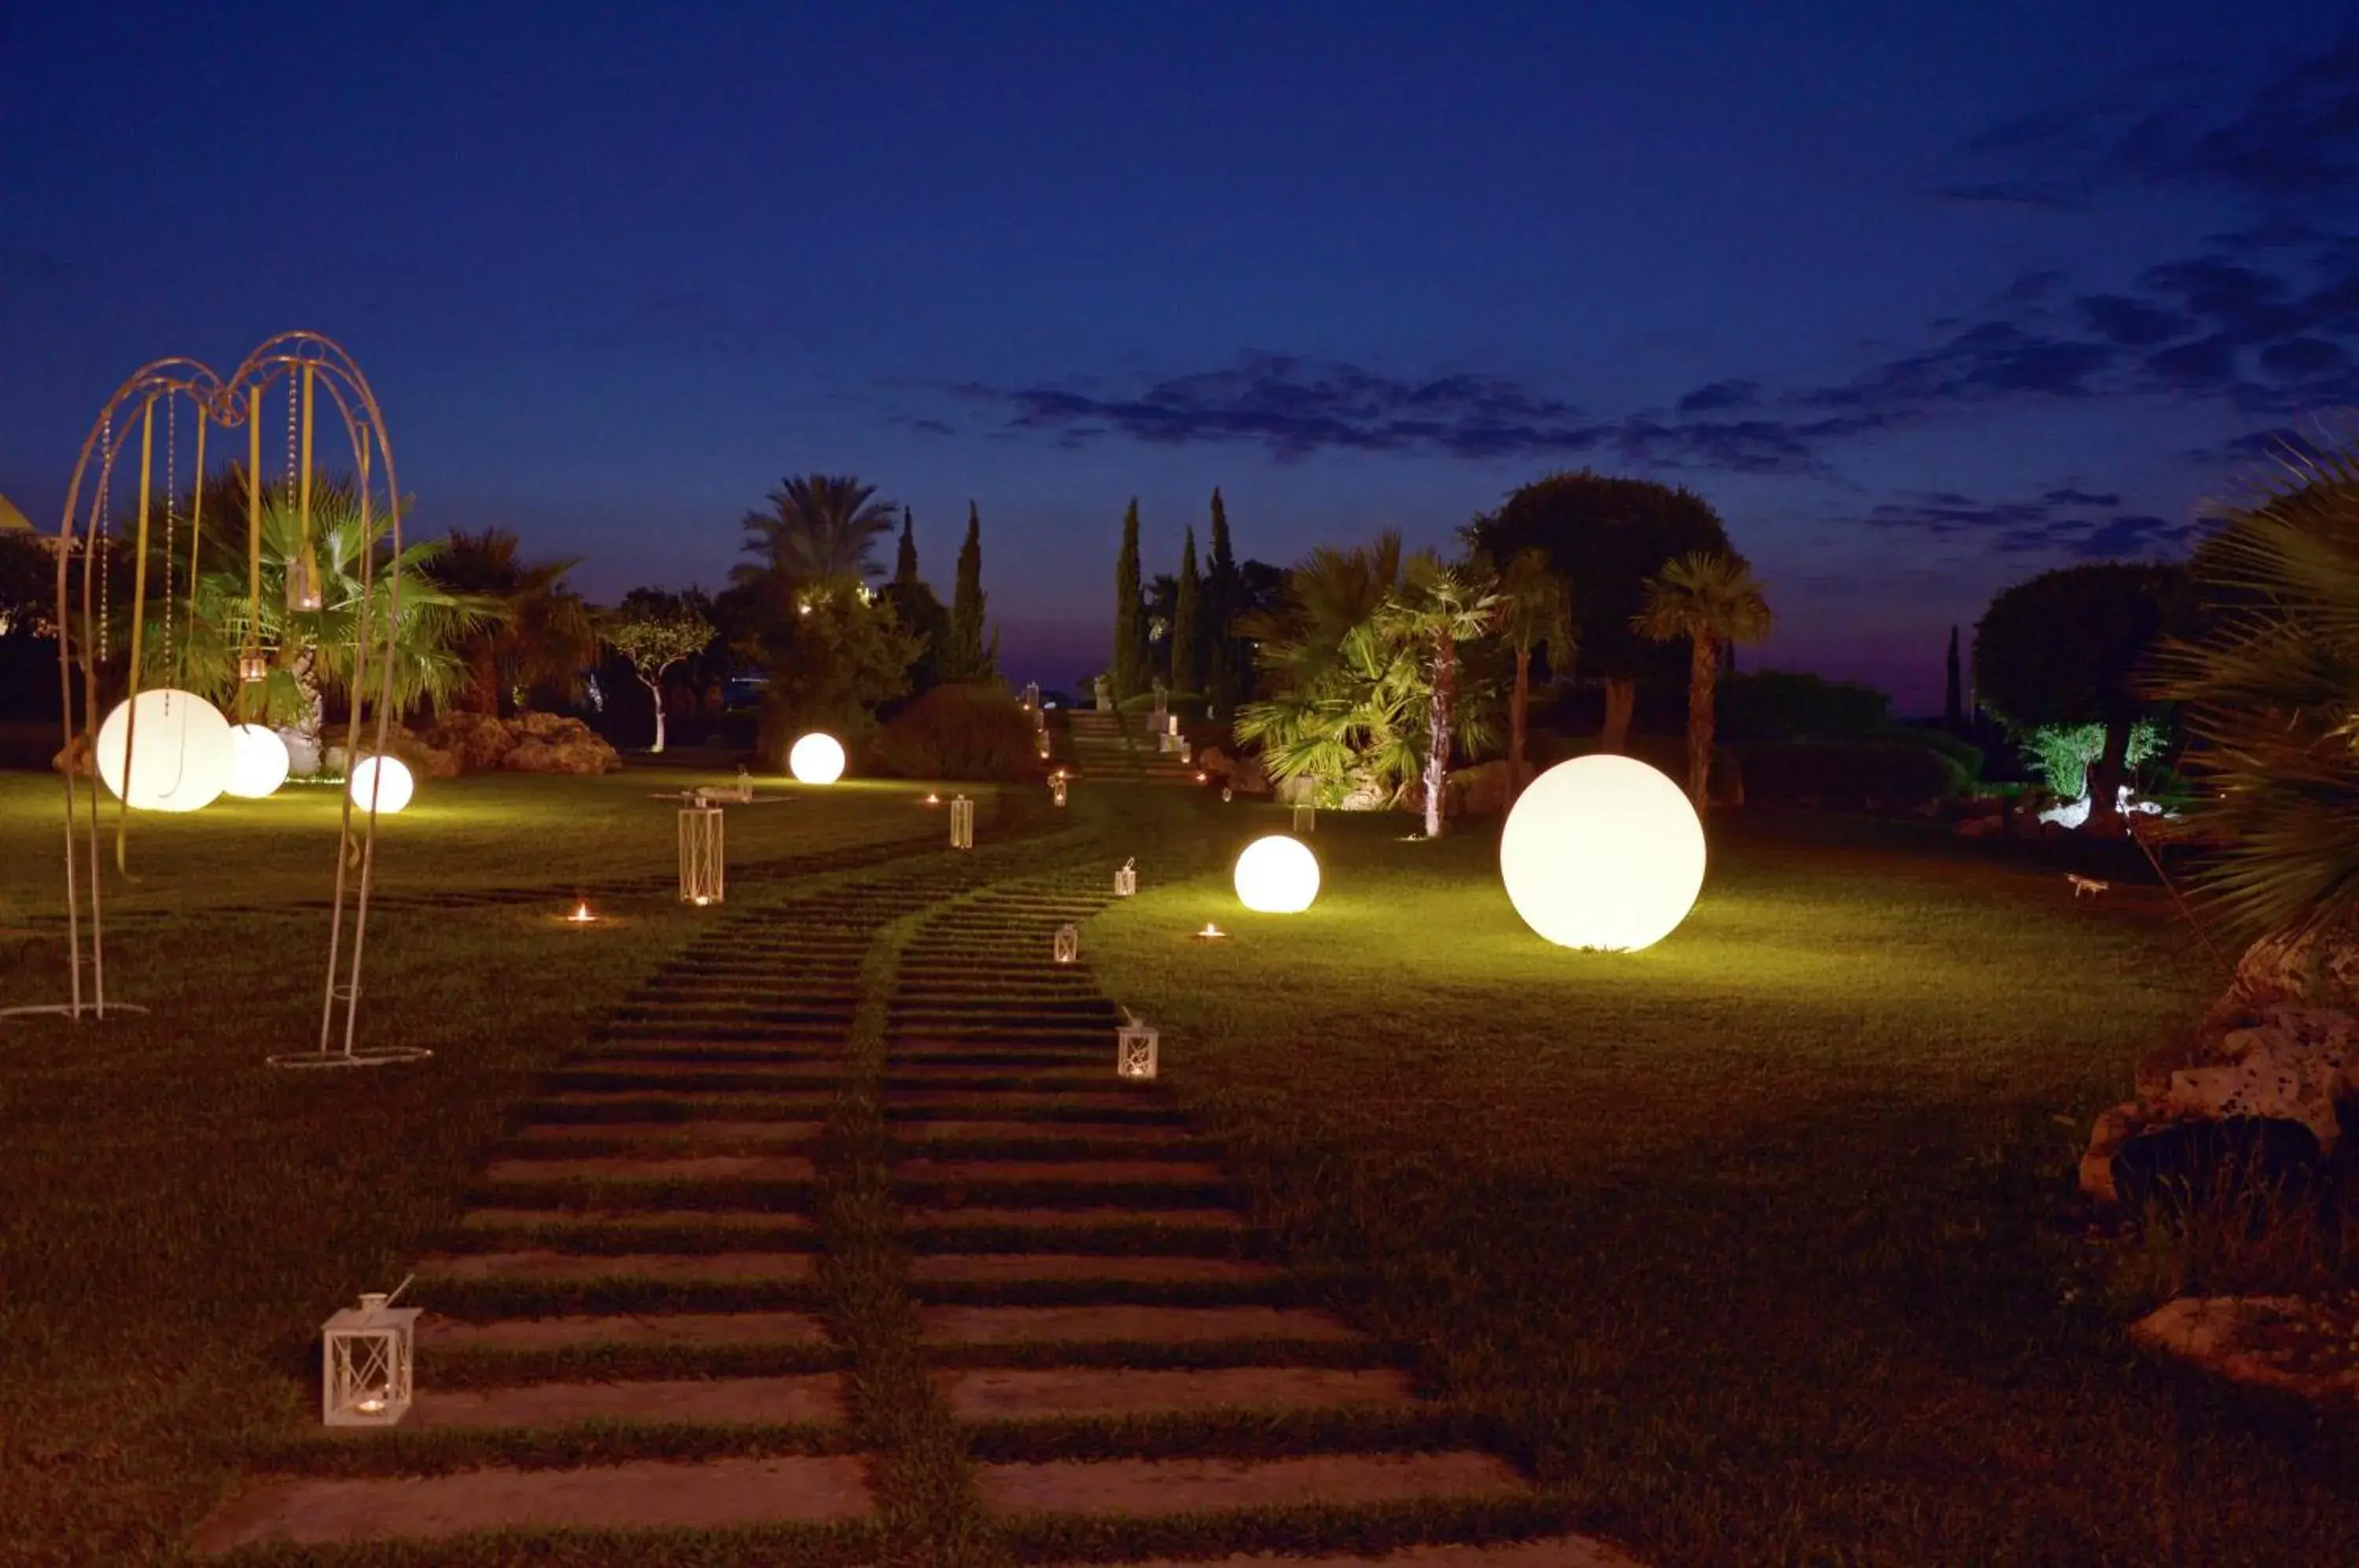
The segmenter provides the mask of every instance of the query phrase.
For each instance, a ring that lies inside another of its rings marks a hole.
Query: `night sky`
[[[1945,635],[2007,582],[2073,559],[2182,550],[2205,502],[2248,485],[2276,431],[2316,431],[2359,398],[2359,36],[2337,5],[2276,4],[1233,5],[19,5],[0,8],[0,489],[49,528],[89,419],[137,364],[176,351],[226,369],[272,331],[310,326],[346,343],[386,406],[415,528],[509,526],[538,553],[583,556],[576,583],[601,599],[640,583],[718,584],[739,548],[738,518],[790,471],[855,472],[914,507],[925,571],[945,593],[969,498],[981,506],[990,602],[1013,673],[1062,684],[1103,662],[1119,517],[1140,496],[1150,570],[1169,570],[1221,485],[1243,553],[1279,561],[1391,525],[1432,543],[1530,477],[1582,464],[1689,484],[1712,500],[1768,583],[1781,631],[1747,660],[1876,681],[1912,710],[1938,704]]]

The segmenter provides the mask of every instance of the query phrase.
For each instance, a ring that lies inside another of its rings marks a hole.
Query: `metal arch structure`
[[[68,490],[57,548],[59,660],[64,745],[71,763],[79,726],[94,748],[82,799],[77,801],[78,767],[65,768],[65,850],[71,1000],[49,1010],[77,1020],[133,1009],[107,999],[104,968],[101,795],[94,749],[100,723],[105,534],[116,466],[130,438],[131,414],[147,447],[157,405],[185,397],[194,406],[200,440],[194,493],[203,494],[202,432],[211,426],[248,430],[248,506],[258,510],[261,491],[259,420],[264,394],[282,383],[301,411],[300,495],[308,540],[314,401],[323,389],[343,430],[353,467],[360,533],[346,755],[358,757],[369,719],[370,675],[376,677],[371,754],[383,754],[394,706],[395,644],[401,608],[401,519],[393,447],[375,392],[349,352],[322,333],[294,330],[264,341],[225,379],[199,361],[176,356],[149,363],[126,378],[104,405],[81,448]],[[378,813],[374,794],[359,812],[346,789],[342,799],[327,970],[316,1049],[272,1057],[277,1065],[363,1065],[426,1055],[411,1049],[361,1051],[356,1040]],[[377,615],[373,515],[381,499],[389,533],[383,615]],[[151,455],[143,449],[140,467],[142,522],[147,518]],[[136,729],[125,742],[127,779]],[[140,673],[135,656],[128,682],[135,695]],[[134,603],[134,628],[144,621],[145,604]],[[80,715],[76,712],[76,676],[82,682]],[[81,564],[77,606],[73,569]]]

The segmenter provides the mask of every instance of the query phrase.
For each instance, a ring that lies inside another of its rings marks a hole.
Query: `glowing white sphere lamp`
[[[1296,913],[1308,909],[1315,899],[1320,887],[1320,869],[1313,852],[1299,841],[1282,834],[1263,837],[1247,846],[1235,864],[1234,884],[1238,898],[1251,910],[1266,913]]]
[[[814,732],[800,736],[791,748],[788,758],[789,771],[799,783],[828,786],[839,780],[844,770],[846,758],[842,745],[833,737],[823,733]]]
[[[351,769],[347,786],[354,809],[364,811],[370,808],[372,791],[375,795],[375,809],[379,816],[398,813],[409,803],[414,793],[414,779],[408,768],[397,757],[364,757]]]
[[[274,730],[259,724],[245,724],[232,726],[233,763],[224,793],[245,799],[263,799],[274,794],[288,778],[291,759],[286,744]]]
[[[167,687],[140,692],[135,700],[118,704],[101,724],[95,746],[98,774],[108,789],[135,809],[167,812],[186,812],[202,809],[220,797],[232,776],[234,748],[229,722],[211,702],[190,692]],[[126,749],[129,753],[129,779],[125,778]]]
[[[1701,888],[1706,862],[1701,822],[1683,789],[1665,774],[1644,763],[1616,755],[1594,755],[1560,763],[1535,779],[1512,807],[1500,844],[1502,875],[1510,901],[1523,920],[1543,939],[1563,947],[1635,952],[1658,942],[1684,920]]]

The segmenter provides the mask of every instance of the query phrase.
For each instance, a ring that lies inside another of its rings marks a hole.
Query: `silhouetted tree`
[[[1118,560],[1112,671],[1116,700],[1125,699],[1145,689],[1147,683],[1145,612],[1141,590],[1138,506],[1135,496],[1126,509]]]
[[[1203,689],[1202,629],[1199,604],[1201,589],[1193,529],[1191,525],[1186,529],[1181,563],[1175,588],[1170,640],[1170,683],[1177,691],[1200,693]]]
[[[971,500],[967,528],[958,559],[953,597],[949,615],[948,642],[941,661],[941,678],[946,681],[987,681],[996,673],[996,637],[985,641],[986,597],[981,584],[981,558],[979,512]]]
[[[1723,521],[1705,500],[1692,492],[1646,480],[1609,477],[1587,470],[1550,476],[1517,489],[1496,511],[1475,519],[1469,537],[1495,561],[1510,561],[1527,550],[1538,550],[1571,585],[1573,618],[1581,629],[1580,672],[1603,681],[1606,709],[1599,747],[1616,753],[1625,748],[1637,681],[1642,678],[1669,686],[1679,678],[1678,663],[1635,631],[1632,619],[1644,608],[1644,582],[1686,553],[1723,554],[1731,549]]]
[[[1236,639],[1236,623],[1242,612],[1239,578],[1223,496],[1217,486],[1212,495],[1207,572],[1204,587],[1205,611],[1203,637],[1207,692],[1213,715],[1224,721],[1234,718],[1241,691],[1244,654]]]

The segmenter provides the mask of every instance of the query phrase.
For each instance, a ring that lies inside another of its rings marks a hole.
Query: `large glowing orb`
[[[1615,755],[1595,755],[1558,764],[1533,780],[1511,809],[1500,845],[1502,874],[1509,898],[1523,920],[1549,942],[1574,948],[1633,951],[1651,946],[1684,920],[1700,890],[1706,863],[1701,824],[1687,796],[1671,779],[1644,763]]]
[[[374,789],[375,812],[381,816],[400,812],[410,801],[414,792],[414,779],[408,768],[396,757],[363,757],[350,771],[348,788],[354,808],[367,811]]]
[[[223,792],[232,775],[234,748],[228,720],[207,701],[186,691],[163,688],[140,692],[134,701],[118,704],[101,724],[95,746],[100,779],[110,791],[136,809],[171,812],[193,811],[210,804]],[[125,768],[126,747],[130,754],[130,777],[126,792]]]
[[[284,783],[290,771],[290,755],[285,743],[274,730],[259,724],[243,724],[232,727],[233,762],[224,792],[244,799],[262,799],[275,793]]]
[[[788,758],[789,771],[799,782],[816,785],[832,784],[842,778],[845,766],[845,753],[840,742],[825,733],[814,732],[800,736],[791,748]]]
[[[1255,912],[1292,913],[1308,909],[1317,896],[1321,880],[1319,865],[1310,848],[1287,835],[1269,835],[1252,843],[1241,855],[1234,868],[1234,882],[1238,899]]]

